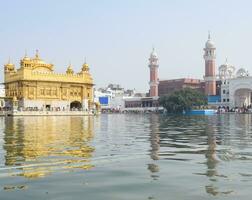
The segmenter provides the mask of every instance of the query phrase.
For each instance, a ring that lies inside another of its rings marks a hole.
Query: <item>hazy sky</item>
[[[202,78],[204,70],[203,50],[209,29],[217,49],[217,66],[224,63],[226,56],[230,64],[248,69],[252,73],[251,49],[252,45],[252,1],[248,0],[126,0],[40,0],[0,0],[0,62],[2,66],[10,56],[13,63],[19,66],[19,61],[24,55],[26,49],[29,56],[34,56],[36,48],[38,49],[42,58],[46,61],[54,63],[56,72],[65,72],[70,60],[76,72],[80,70],[85,58],[90,65],[91,72],[98,87],[105,86],[109,83],[117,83],[126,88],[135,88],[139,91],[144,92],[148,90],[149,73],[148,60],[153,44],[160,59],[159,75],[160,79],[166,79],[187,77]],[[0,72],[0,80],[3,81],[3,66]]]

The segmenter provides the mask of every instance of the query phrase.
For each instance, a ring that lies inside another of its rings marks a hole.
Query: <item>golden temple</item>
[[[16,105],[19,109],[25,109],[30,108],[38,110],[69,110],[73,109],[84,110],[88,110],[92,109],[94,105],[93,100],[93,79],[89,71],[89,65],[85,62],[82,66],[81,71],[75,74],[70,64],[67,68],[66,73],[54,73],[54,65],[47,63],[41,59],[37,50],[34,58],[29,58],[26,54],[20,61],[20,68],[16,69],[15,65],[10,62],[4,65],[4,78],[6,98],[6,107],[13,107],[14,102],[17,102]]]

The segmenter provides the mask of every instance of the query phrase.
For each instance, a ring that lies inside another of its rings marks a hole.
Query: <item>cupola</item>
[[[74,72],[72,68],[72,65],[70,63],[69,65],[66,72],[68,74],[74,74]]]
[[[82,66],[82,71],[85,72],[89,72],[89,65],[85,62]]]
[[[6,63],[4,66],[5,72],[8,72],[16,70],[15,69],[15,65],[12,63],[11,62],[9,58],[7,65]]]

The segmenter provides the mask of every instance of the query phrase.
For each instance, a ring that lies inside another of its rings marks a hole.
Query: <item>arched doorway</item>
[[[239,88],[241,89],[237,89],[234,94],[235,106],[236,107],[246,107],[251,105],[251,94],[252,90],[251,89],[243,88]]]
[[[70,109],[73,110],[81,110],[82,108],[82,104],[78,101],[74,101],[70,103]]]

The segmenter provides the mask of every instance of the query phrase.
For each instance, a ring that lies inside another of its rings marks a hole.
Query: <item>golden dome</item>
[[[86,62],[85,64],[84,62],[83,67],[89,67],[89,66]]]
[[[4,65],[6,66],[4,67],[6,67],[10,68],[16,66],[12,63],[8,63]]]
[[[36,50],[35,58],[31,59],[31,61],[32,61],[34,65],[46,65],[50,68],[54,67],[53,66],[52,64],[47,64],[44,60],[40,58],[38,50]]]
[[[89,71],[89,65],[85,62],[82,66],[82,71]]]
[[[5,70],[14,70],[15,69],[15,65],[9,61],[11,60],[9,59],[7,64],[3,65],[5,66]]]
[[[74,72],[70,63],[69,65],[66,72],[68,74],[73,74]]]
[[[30,61],[32,59],[30,58],[29,58],[26,54],[22,60],[25,61]]]
[[[39,54],[39,52],[37,49],[36,51],[35,58],[33,60],[35,63],[40,64],[47,64],[40,58]]]
[[[37,62],[35,63],[42,64],[46,64],[43,60],[39,59],[41,60],[36,60],[38,59],[34,60]]]

